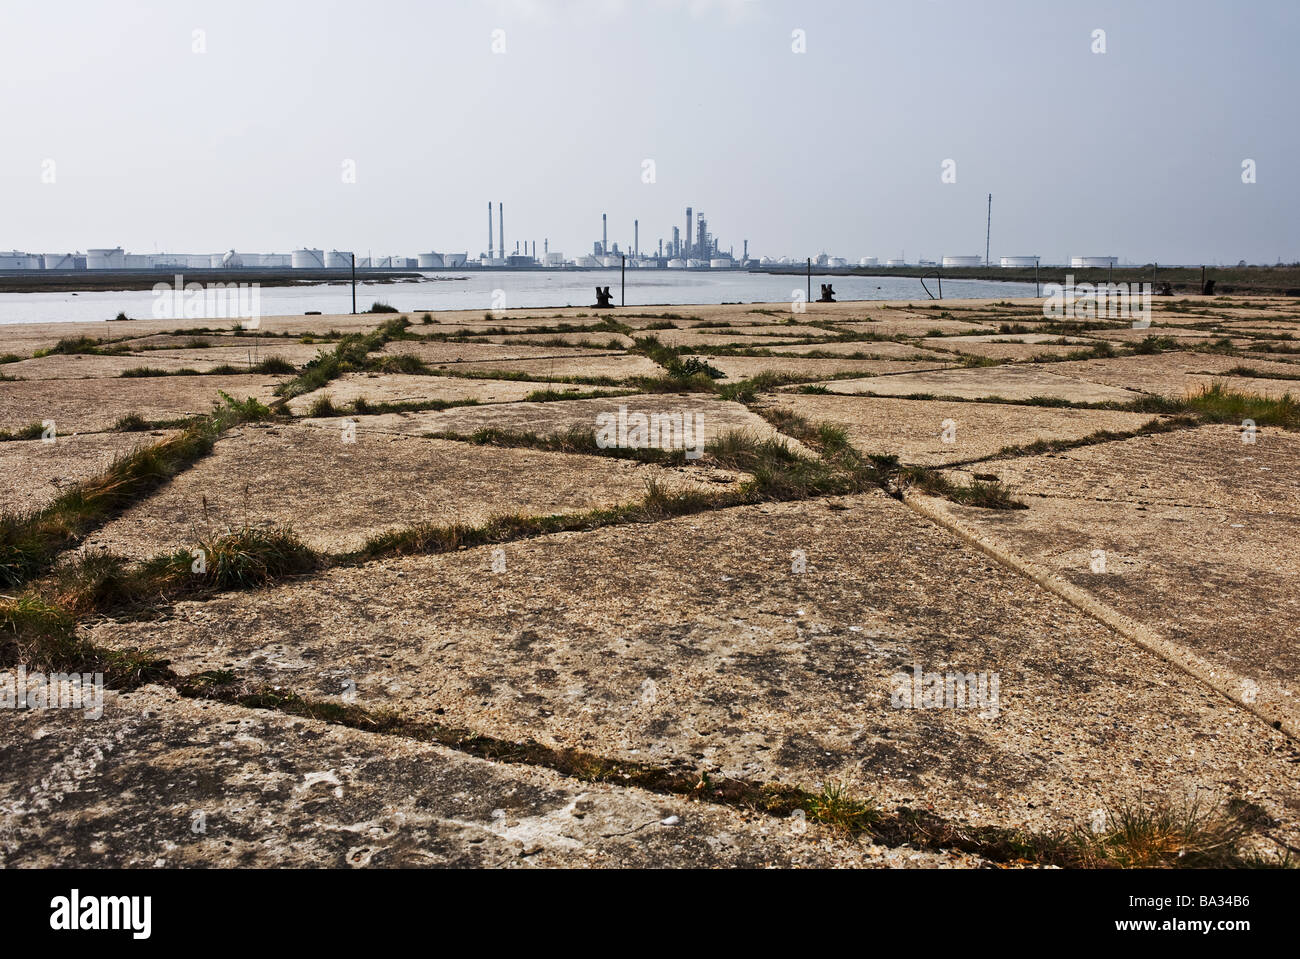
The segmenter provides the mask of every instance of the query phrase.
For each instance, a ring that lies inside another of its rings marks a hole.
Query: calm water
[[[500,271],[434,275],[417,282],[357,285],[357,308],[363,311],[380,299],[405,312],[470,309],[477,310],[592,305],[595,285],[608,285],[619,303],[619,270],[585,271]],[[804,277],[733,272],[627,271],[626,306],[717,304],[728,302],[790,302],[794,289],[805,290]],[[176,317],[176,310],[154,313],[156,298],[151,290],[114,292],[0,293],[0,324],[43,322],[102,322],[122,312],[135,319]],[[293,287],[261,287],[260,311],[263,316],[296,315],[311,311],[338,314],[351,312],[351,289],[347,283]],[[813,277],[813,297],[818,297],[820,282],[831,282],[840,300],[929,300],[918,279],[901,277]],[[981,297],[1015,298],[1035,295],[1034,284],[1004,282],[945,280],[944,298]],[[186,282],[203,282],[200,274],[191,274]],[[937,292],[935,280],[929,279],[930,290]]]

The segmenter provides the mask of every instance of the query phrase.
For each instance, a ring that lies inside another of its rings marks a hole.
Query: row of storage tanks
[[[301,269],[351,269],[353,256],[350,251],[302,249],[286,254],[237,253],[233,251],[219,254],[128,254],[121,248],[95,248],[84,253],[34,254],[17,251],[0,252],[0,270],[92,270],[282,268]],[[358,268],[427,269],[466,266],[467,253],[427,253],[415,258],[399,257],[356,258]]]

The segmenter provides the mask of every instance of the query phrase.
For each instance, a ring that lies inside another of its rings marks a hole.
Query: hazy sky
[[[300,245],[381,254],[485,249],[487,200],[504,201],[508,243],[546,239],[568,256],[589,251],[607,211],[612,242],[628,245],[638,216],[643,250],[670,236],[688,204],[705,213],[724,248],[749,239],[751,255],[939,256],[984,253],[986,194],[994,193],[992,255],[1099,255],[1171,263],[1300,261],[1300,0],[872,0],[423,0],[271,0],[68,2],[5,2],[0,14],[0,248],[47,252],[120,245],[137,252],[287,251]],[[1241,182],[1246,158],[1257,164],[1257,183]],[[956,163],[956,183],[940,182],[948,159]],[[806,53],[793,53],[794,30],[804,30]],[[1106,53],[1094,53],[1094,30],[1105,30]],[[655,183],[642,182],[646,159],[655,163]],[[495,30],[504,31],[504,53],[493,52]],[[356,183],[343,182],[348,160],[355,162]]]

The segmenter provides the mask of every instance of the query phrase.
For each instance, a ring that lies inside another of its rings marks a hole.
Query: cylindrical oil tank
[[[86,256],[87,270],[100,269],[124,269],[124,251],[120,248],[97,248],[88,250]]]
[[[984,262],[982,257],[976,256],[944,256],[942,259],[942,265],[947,268],[977,267],[982,266]]]
[[[444,258],[442,254],[436,252],[420,253],[417,258],[417,264],[419,269],[439,269],[445,266]]]
[[[296,269],[320,269],[325,267],[324,251],[318,249],[309,249],[305,248],[292,251],[291,256],[291,268]]]
[[[333,250],[326,255],[325,262],[326,268],[335,269],[351,269],[353,252]]]
[[[859,267],[870,267],[878,265],[878,258],[874,257],[862,257],[858,262]]]

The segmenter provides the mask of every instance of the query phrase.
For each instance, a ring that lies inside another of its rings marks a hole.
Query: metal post
[[[356,276],[355,253],[351,253],[351,273],[352,295],[352,315],[356,315]]]
[[[811,258],[807,258],[807,301],[811,303]]]
[[[625,306],[625,288],[626,266],[626,254],[621,254],[621,280],[620,303],[621,306]]]
[[[985,264],[987,270],[990,266],[990,250],[991,228],[991,210],[992,194],[988,194],[988,215],[986,231],[986,259]]]
[[[1036,299],[1037,298],[1041,297],[1041,290],[1039,280],[1039,261],[1036,257],[1035,268]]]

